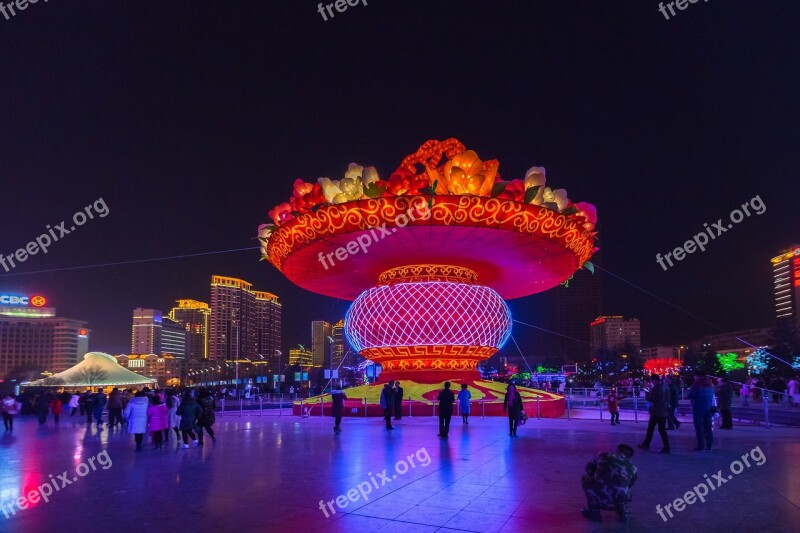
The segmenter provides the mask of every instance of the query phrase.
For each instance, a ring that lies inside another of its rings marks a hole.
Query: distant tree
[[[98,365],[91,365],[78,371],[77,375],[78,379],[90,387],[101,384],[108,378],[108,372]]]

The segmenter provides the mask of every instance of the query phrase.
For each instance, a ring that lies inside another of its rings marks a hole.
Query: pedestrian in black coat
[[[404,392],[398,380],[395,384],[394,412],[394,419],[399,421],[402,417],[402,404]]]
[[[331,391],[332,401],[332,415],[335,419],[334,432],[338,434],[342,431],[340,426],[344,411],[344,400],[348,398],[342,390],[335,389]]]
[[[670,415],[670,393],[668,388],[661,382],[661,378],[656,374],[651,375],[652,389],[646,395],[646,400],[651,403],[650,412],[650,416],[646,436],[644,442],[637,447],[647,450],[653,437],[655,427],[658,426],[659,435],[661,436],[663,448],[659,451],[666,454],[670,452],[670,448],[666,426],[667,419]]]
[[[439,403],[439,432],[438,436],[441,438],[447,439],[449,433],[450,423],[453,412],[453,405],[455,402],[455,395],[450,389],[451,384],[449,381],[444,383],[444,389],[439,392],[437,399]]]
[[[508,413],[509,420],[510,436],[516,436],[519,420],[523,407],[522,399],[514,384],[509,384],[504,399],[503,410]]]

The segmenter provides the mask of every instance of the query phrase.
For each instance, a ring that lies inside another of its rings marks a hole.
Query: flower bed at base
[[[475,380],[466,382],[471,393],[471,415],[476,416],[505,416],[503,409],[503,400],[507,384],[498,382]],[[407,417],[409,405],[413,416],[431,416],[433,412],[433,403],[444,382],[427,384],[416,383],[410,380],[401,381],[404,390],[403,415]],[[343,390],[348,398],[344,403],[345,416],[364,416],[364,398],[367,403],[366,416],[383,416],[383,411],[380,405],[380,395],[384,383],[350,388]],[[537,397],[539,401],[539,416],[546,418],[558,418],[564,415],[566,407],[564,396],[524,387],[517,387],[523,399],[525,410],[529,417],[537,418]],[[330,394],[318,395],[302,402],[302,409],[307,409],[310,416],[320,416],[319,406],[322,405],[324,415],[328,417],[331,413]],[[303,414],[300,401],[295,401],[293,407],[293,414],[299,415]],[[451,380],[451,389],[457,394],[460,389],[461,381]]]

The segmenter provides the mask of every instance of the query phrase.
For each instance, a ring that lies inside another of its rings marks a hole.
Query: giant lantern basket
[[[456,139],[429,141],[405,159],[388,180],[381,180],[374,168],[351,164],[343,179],[336,181],[321,177],[315,185],[296,180],[292,199],[269,212],[274,224],[260,226],[263,256],[298,286],[320,294],[354,301],[345,318],[345,332],[351,345],[365,357],[382,366],[381,381],[403,379],[406,395],[415,402],[431,404],[444,381],[468,384],[473,400],[485,400],[485,414],[500,413],[505,384],[481,380],[477,365],[497,352],[511,334],[512,318],[505,300],[535,294],[565,282],[594,252],[596,214],[592,204],[570,202],[564,190],[547,187],[544,168],[532,167],[523,179],[504,181],[499,178],[497,160],[483,162]],[[519,387],[524,400],[536,400],[541,416],[560,416],[564,410],[563,396]],[[366,398],[377,415],[380,387],[361,387],[348,390],[348,397]]]

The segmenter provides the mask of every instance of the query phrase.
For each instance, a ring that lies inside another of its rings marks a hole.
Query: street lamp
[[[333,368],[333,352],[335,341],[332,336],[327,336],[327,338],[330,343],[330,380],[329,382],[331,386],[331,394],[333,389],[333,381],[334,377]]]
[[[280,350],[276,350],[278,357],[278,394],[282,393],[282,374],[281,370],[282,358],[282,353]]]

